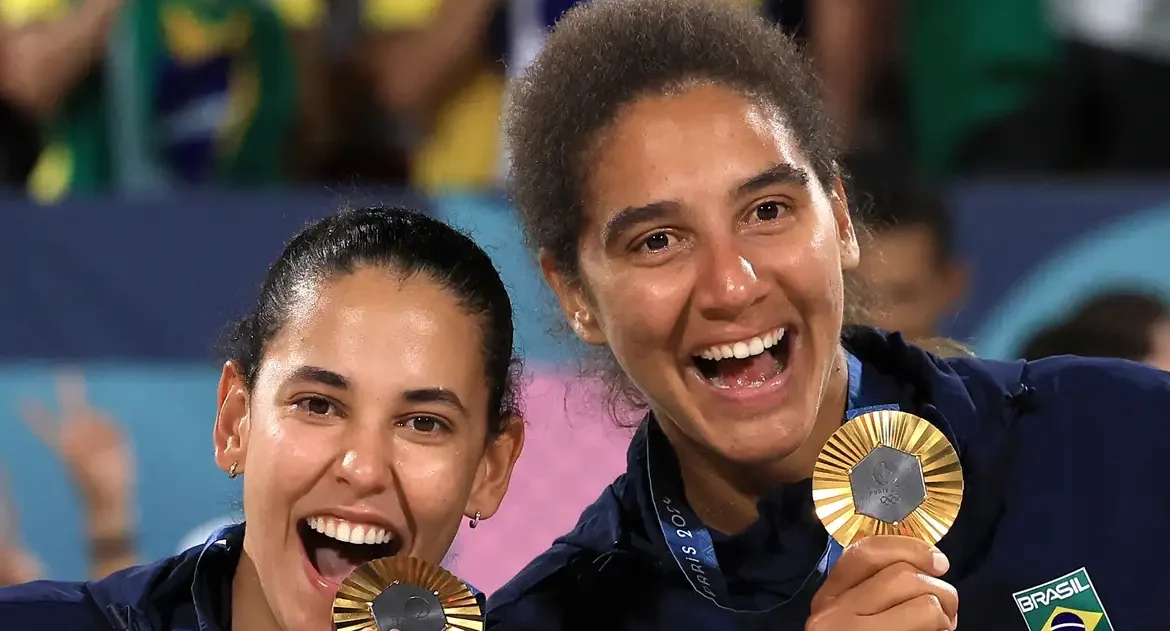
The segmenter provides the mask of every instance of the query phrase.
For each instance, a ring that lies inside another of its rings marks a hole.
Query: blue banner
[[[156,201],[103,200],[44,207],[17,200],[0,201],[0,359],[157,359],[211,360],[213,346],[222,327],[245,310],[259,288],[267,268],[293,234],[308,223],[349,204],[402,203],[422,209],[422,198],[394,190],[342,194],[326,193],[238,194],[192,193]]]

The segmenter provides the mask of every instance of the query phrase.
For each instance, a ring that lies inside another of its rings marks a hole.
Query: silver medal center
[[[850,484],[856,511],[861,514],[891,524],[900,523],[922,504],[926,497],[925,483],[919,459],[914,455],[883,445],[878,445],[850,471]]]

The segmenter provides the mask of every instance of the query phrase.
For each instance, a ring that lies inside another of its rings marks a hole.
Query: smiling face
[[[839,374],[843,295],[842,270],[856,266],[859,252],[842,191],[822,185],[785,124],[773,111],[724,88],[702,85],[670,96],[648,97],[625,107],[598,143],[587,182],[585,226],[579,242],[579,281],[569,281],[546,256],[543,260],[545,271],[578,335],[591,344],[608,344],[628,376],[646,396],[676,447],[686,442],[735,463],[760,464],[783,458],[798,450],[809,437],[833,375]]]
[[[464,515],[493,515],[503,496],[522,441],[522,424],[510,421],[496,438],[488,435],[489,388],[485,378],[480,320],[468,314],[450,293],[421,274],[403,280],[386,271],[364,267],[316,286],[301,287],[277,335],[268,342],[252,391],[248,392],[231,364],[225,369],[220,388],[220,412],[216,428],[217,462],[225,470],[235,463],[242,474],[246,529],[244,549],[275,622],[287,631],[332,629],[331,604],[338,585],[357,563],[392,554],[404,554],[437,564],[444,558]]]

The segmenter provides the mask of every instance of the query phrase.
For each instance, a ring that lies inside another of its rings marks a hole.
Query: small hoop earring
[[[478,525],[481,519],[481,512],[477,510],[473,518],[469,522],[469,528],[475,529]]]
[[[229,478],[233,479],[238,476],[238,462],[234,462],[229,466],[228,474]]]

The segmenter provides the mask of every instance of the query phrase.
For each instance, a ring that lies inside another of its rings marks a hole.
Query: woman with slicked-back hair
[[[1170,531],[1170,477],[1161,465],[1170,436],[1170,377],[1134,363],[1070,358],[1004,363],[954,353],[942,358],[891,334],[857,326],[851,276],[859,261],[858,232],[844,189],[835,138],[806,62],[783,34],[736,2],[712,0],[593,0],[566,13],[536,60],[514,87],[506,119],[513,196],[544,274],[575,334],[609,361],[608,383],[645,414],[629,450],[628,469],[582,514],[579,524],[488,600],[490,631],[788,631],[1093,630],[1150,628],[1164,623],[1170,555],[1159,534]],[[853,436],[855,446],[821,452]]]
[[[241,483],[246,523],[222,528],[201,545],[151,565],[134,567],[88,583],[42,581],[0,589],[0,628],[82,631],[333,631],[333,601],[340,583],[360,564],[383,557],[411,556],[436,565],[445,557],[464,517],[474,524],[493,515],[501,502],[523,442],[523,426],[517,406],[511,302],[489,257],[465,235],[426,215],[396,207],[347,210],[313,224],[296,236],[272,265],[253,311],[236,325],[227,339],[213,432],[216,466]]]

